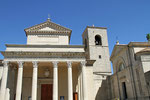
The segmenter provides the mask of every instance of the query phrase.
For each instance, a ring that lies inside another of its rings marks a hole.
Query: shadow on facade
[[[111,100],[110,90],[111,86],[110,88],[110,83],[109,79],[110,81],[110,76],[109,76],[105,79],[107,80],[102,80],[102,82],[101,86],[98,91],[96,97],[96,99],[94,100]]]

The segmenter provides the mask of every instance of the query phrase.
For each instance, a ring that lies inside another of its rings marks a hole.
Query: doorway
[[[73,100],[78,100],[78,93],[76,92],[74,93],[73,94]]]
[[[122,82],[122,87],[124,99],[127,99],[127,93],[126,86],[125,82]]]
[[[53,96],[52,98],[53,94],[53,85],[51,84],[41,84],[41,100],[52,100]]]

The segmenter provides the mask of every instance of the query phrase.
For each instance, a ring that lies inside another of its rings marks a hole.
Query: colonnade
[[[23,73],[23,66],[24,62],[20,61],[16,63],[18,63],[18,72],[17,81],[16,92],[16,96],[15,100],[21,100],[22,87]],[[35,61],[31,63],[33,63],[33,67],[32,84],[32,89],[31,96],[32,100],[37,100],[37,88],[38,72],[38,63],[39,62]],[[5,96],[7,84],[8,70],[9,62],[7,61],[5,61],[3,62],[4,66],[2,78],[1,84],[0,93],[1,100],[5,100]],[[58,100],[58,62],[56,61],[51,62],[53,63],[53,100]],[[68,100],[73,100],[73,90],[72,73],[72,62],[70,61],[67,62],[68,70]],[[83,96],[84,100],[87,100],[87,90],[85,74],[87,73],[85,73],[85,69],[86,65],[85,67],[86,62],[84,61],[82,62],[80,62],[82,68],[83,84]]]

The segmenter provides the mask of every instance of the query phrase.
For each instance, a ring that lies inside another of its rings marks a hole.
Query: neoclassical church
[[[83,45],[70,45],[70,39],[72,30],[55,23],[48,19],[47,21],[25,29],[25,33],[27,38],[27,44],[6,44],[6,50],[0,52],[4,57],[4,59],[0,61],[0,100],[100,100],[104,100],[108,97],[109,91],[102,87],[102,83],[105,88],[105,81],[107,76],[111,75],[111,69],[108,43],[107,34],[107,28],[101,27],[87,26],[83,32],[82,36],[83,40]],[[107,84],[106,88],[108,88]]]

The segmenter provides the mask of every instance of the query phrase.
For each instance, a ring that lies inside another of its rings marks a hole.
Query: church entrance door
[[[53,90],[53,85],[51,84],[42,84],[41,87],[41,100],[52,100]]]

